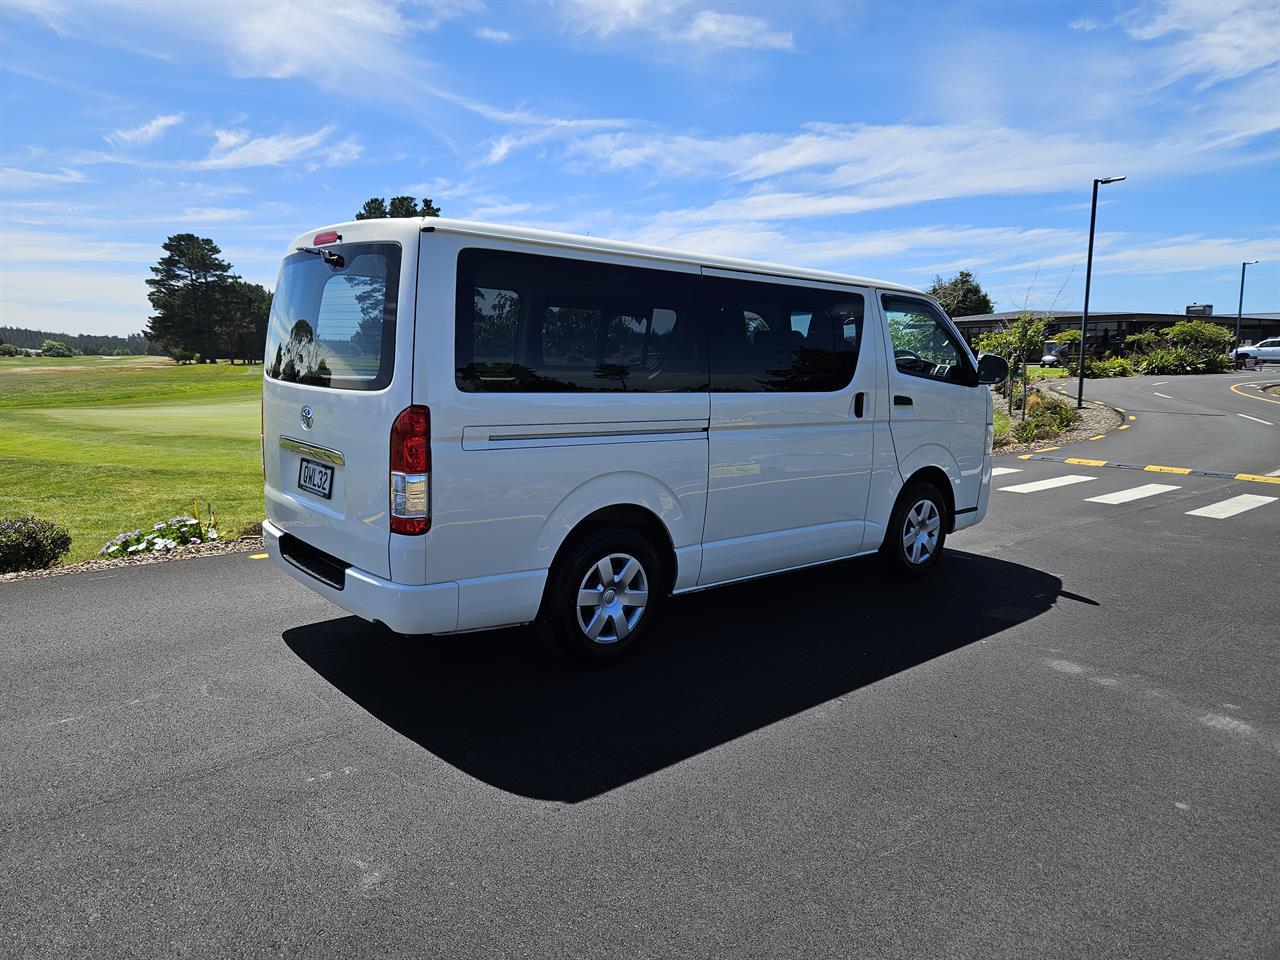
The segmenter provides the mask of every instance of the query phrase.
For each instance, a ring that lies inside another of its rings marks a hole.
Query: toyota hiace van
[[[935,299],[909,287],[851,276],[525,229],[427,218],[363,220],[310,231],[290,243],[274,294],[265,357],[263,424],[267,550],[292,577],[354,614],[406,634],[441,634],[541,621],[572,651],[594,661],[611,660],[644,640],[668,596],[877,552],[894,573],[919,578],[939,561],[948,533],[981,522],[987,510],[993,442],[991,384],[1008,369],[998,357],[975,358]]]

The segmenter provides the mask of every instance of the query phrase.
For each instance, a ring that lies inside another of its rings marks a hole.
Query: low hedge
[[[62,558],[70,549],[71,537],[66,529],[51,521],[39,519],[29,515],[0,519],[0,573],[7,573],[48,568]]]

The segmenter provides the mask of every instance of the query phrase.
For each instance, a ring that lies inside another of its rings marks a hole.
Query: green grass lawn
[[[114,535],[190,511],[193,499],[215,507],[224,537],[233,535],[262,517],[262,484],[258,432],[261,366],[199,365],[180,366],[159,358],[80,358],[0,358],[0,517],[28,513],[62,523],[74,538],[67,563],[90,558]]]
[[[997,397],[997,401],[993,408],[994,438],[997,443],[1001,443],[1009,434],[1012,428],[1011,420],[1005,411],[1001,409]]]
[[[1032,380],[1063,377],[1067,376],[1067,370],[1063,367],[1046,367],[1034,364],[1028,365],[1028,376]]]

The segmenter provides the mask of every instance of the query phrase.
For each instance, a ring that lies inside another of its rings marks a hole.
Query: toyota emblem
[[[313,426],[314,416],[312,408],[308,405],[301,408],[300,418],[302,427],[306,430],[310,430]]]

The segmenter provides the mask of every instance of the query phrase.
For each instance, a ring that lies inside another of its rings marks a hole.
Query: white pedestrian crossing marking
[[[1179,486],[1153,483],[1091,498],[1087,498],[1087,502],[1093,502],[1107,504],[1120,504],[1180,489]]]
[[[1244,494],[1198,509],[1187,511],[1187,515],[1205,517],[1217,519],[1224,519],[1273,502],[1280,498],[1250,494]]]
[[[1021,472],[1021,468],[999,467],[994,467],[992,470],[992,477]]]
[[[1093,480],[1096,477],[1079,475],[1066,475],[1017,485],[1000,488],[1002,491],[1020,493],[1031,493]]]

